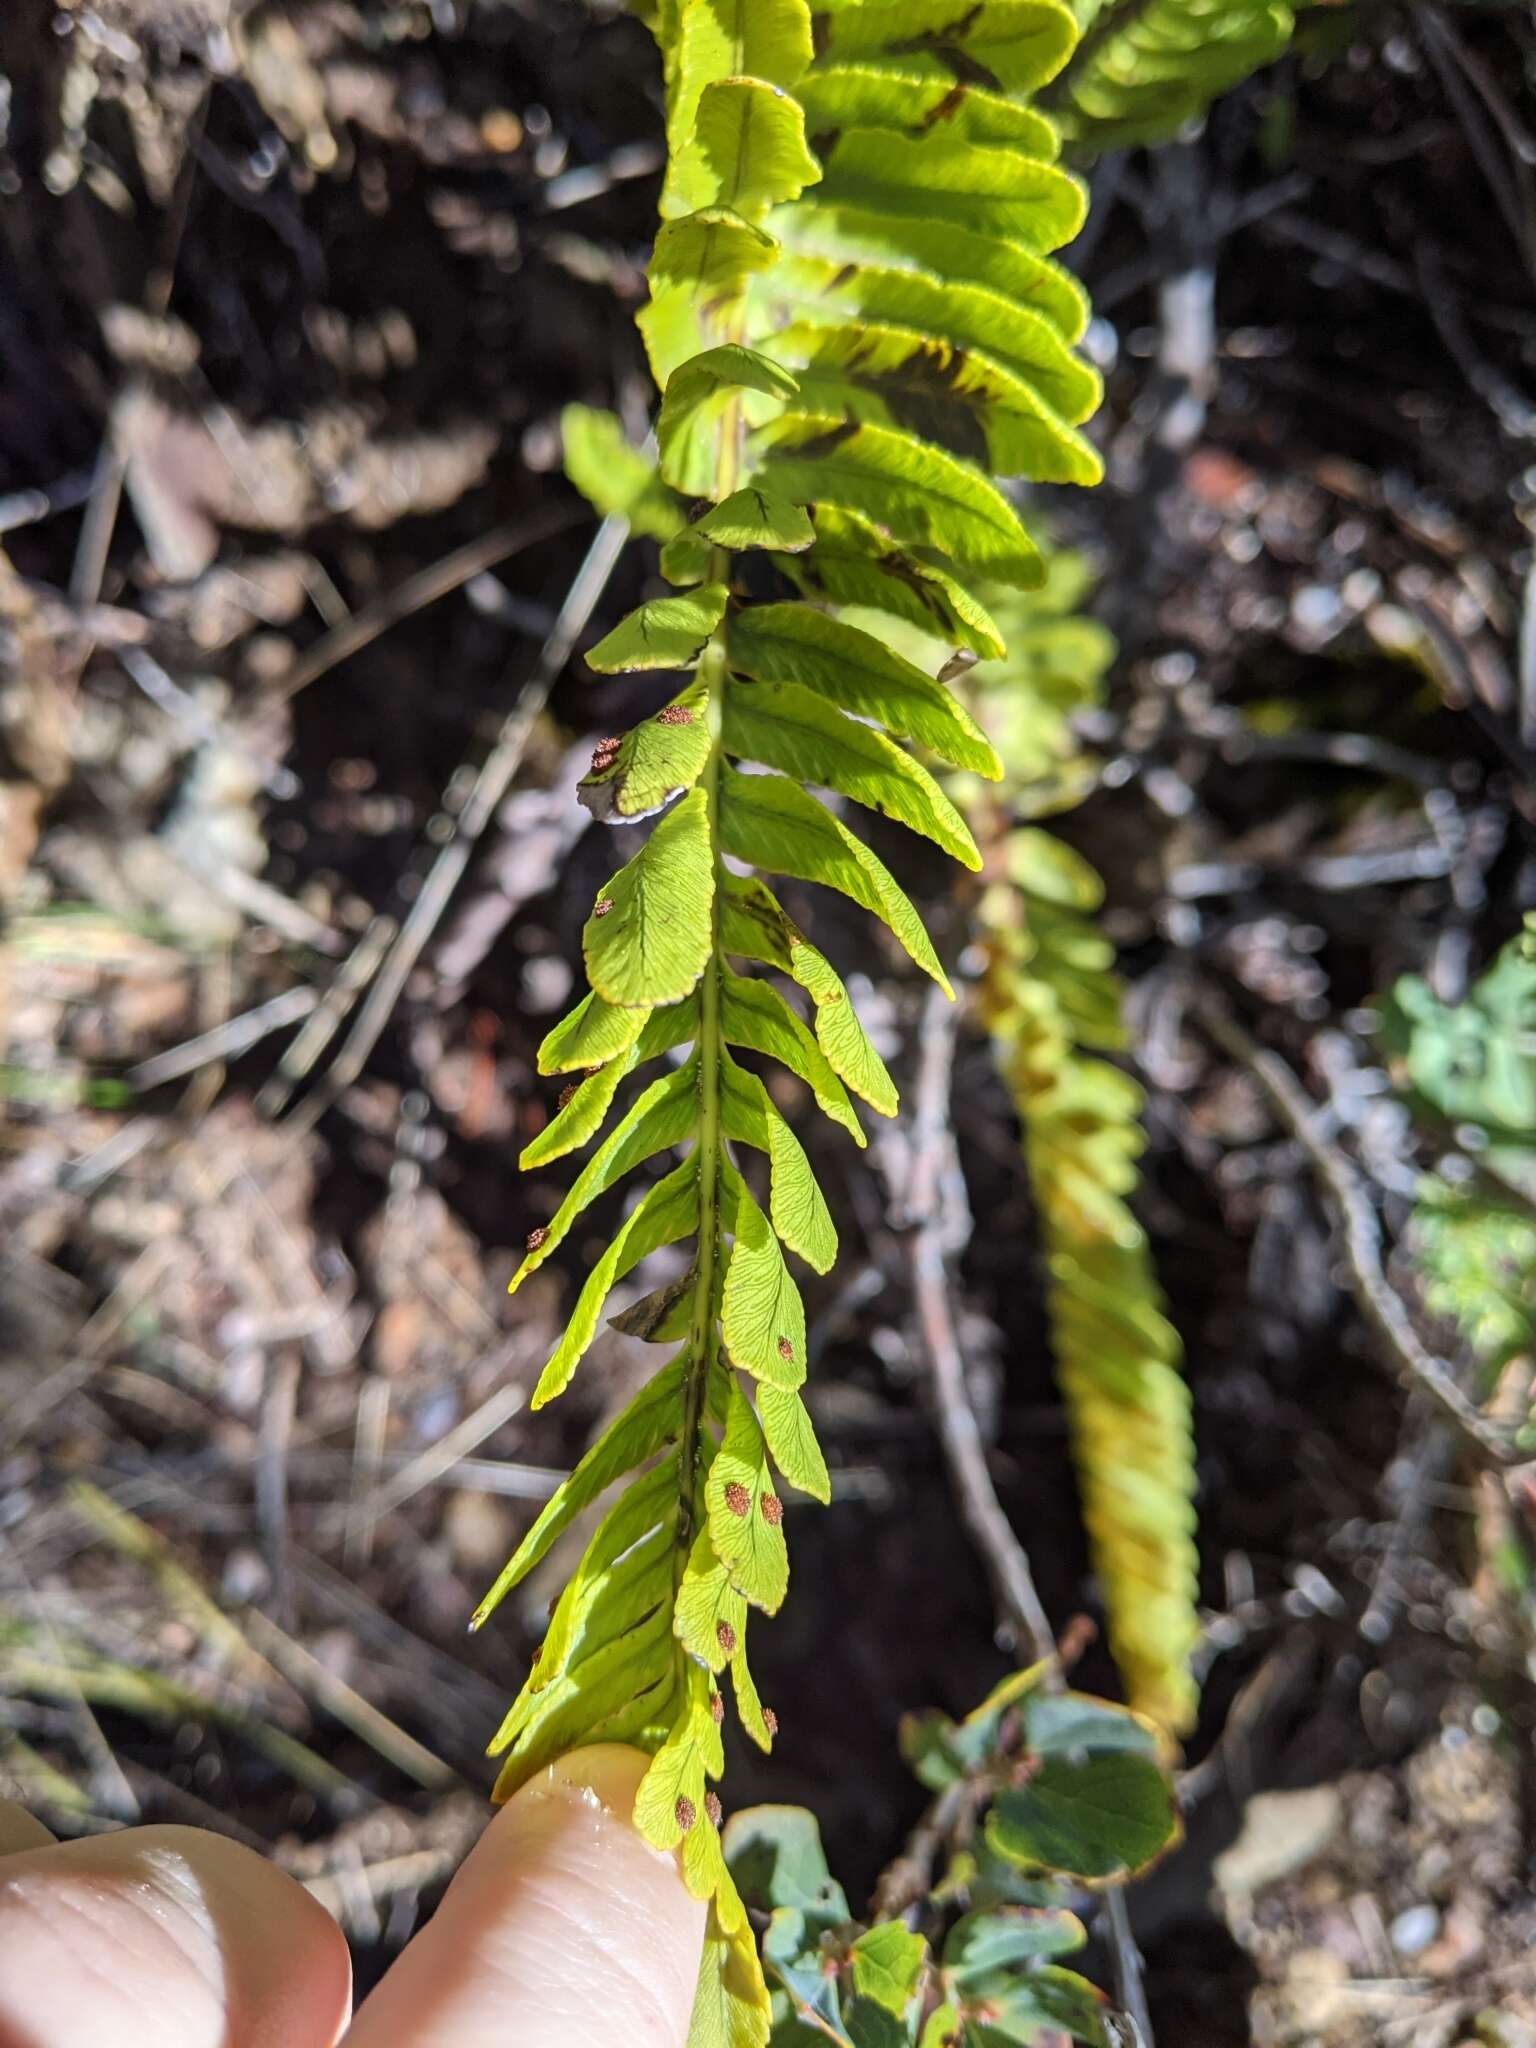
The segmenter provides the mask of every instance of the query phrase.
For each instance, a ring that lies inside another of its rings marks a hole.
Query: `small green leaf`
[[[963,2043],[969,2048],[969,2043],[959,2011],[953,2003],[946,2003],[935,2008],[925,2021],[920,2039],[920,2048],[962,2048]]]
[[[757,1390],[757,1404],[760,1421],[775,1465],[786,1482],[825,1504],[831,1500],[829,1475],[803,1400],[794,1389],[761,1382]]]
[[[805,1152],[758,1077],[747,1072],[726,1055],[722,1065],[723,1126],[727,1137],[767,1152],[770,1164],[770,1214],[778,1237],[818,1272],[827,1272],[835,1261],[837,1245],[835,1229]]]
[[[917,965],[950,994],[950,986],[915,909],[878,858],[814,798],[780,775],[743,775],[727,768],[721,776],[720,829],[724,851],[768,872],[786,874],[837,889],[882,919]]]
[[[979,869],[982,861],[964,820],[930,774],[884,734],[836,709],[818,694],[795,683],[735,683],[725,693],[722,741],[727,752],[781,771],[795,783],[827,787],[929,838],[968,868]]]
[[[736,552],[758,547],[796,553],[812,545],[815,530],[803,508],[757,485],[749,485],[729,496],[695,523],[693,530],[715,544]]]
[[[1054,905],[1087,912],[1097,911],[1103,901],[1104,885],[1097,872],[1086,859],[1053,835],[1034,827],[1022,827],[1008,834],[1005,854],[1009,879],[1027,894]]]
[[[694,132],[702,92],[709,82],[744,75],[783,87],[795,87],[811,61],[813,50],[810,9],[800,0],[698,0],[677,10],[676,27],[667,55],[672,80],[667,130],[669,155],[682,153]],[[671,211],[664,198],[663,211]]]
[[[1055,76],[1078,40],[1078,28],[1072,12],[1057,0],[958,0],[882,0],[882,4],[832,7],[823,17],[824,31],[818,54],[826,61],[844,62],[852,58],[882,53],[913,54],[943,68],[950,77],[988,76],[1005,92],[1028,94]]]
[[[588,993],[547,1035],[538,1050],[537,1067],[540,1075],[552,1075],[603,1065],[630,1049],[646,1027],[647,1013],[643,1010],[619,1008],[606,1003],[594,993]]]
[[[1023,348],[1033,344],[1033,356],[1022,363],[998,360],[944,335],[866,319],[849,326],[823,326],[809,320],[780,334],[776,346],[799,366],[801,406],[805,411],[892,428],[921,419],[925,436],[994,474],[1027,476],[1034,481],[1092,485],[1102,480],[1102,459],[1075,426],[1099,404],[1098,376],[1076,360],[1046,323],[1015,314],[1015,337]],[[942,291],[946,302],[960,295],[949,286]]]
[[[1085,1946],[1087,1935],[1079,1918],[1064,1909],[1009,1906],[965,1915],[955,1923],[945,1941],[942,1960],[945,1976],[960,1990],[980,1997],[1002,1988],[1021,1967],[1036,1960],[1075,1952]]]
[[[766,1753],[771,1752],[776,1728],[770,1724],[759,1697],[746,1656],[744,1640],[732,1657],[730,1664],[733,1691],[740,1723],[754,1744]]]
[[[927,1943],[898,1920],[871,1927],[856,1940],[850,1953],[854,1989],[859,1996],[871,1999],[900,2019],[920,1983],[927,1959]]]
[[[840,2048],[853,2048],[842,2014],[838,1970],[827,1967],[828,1958],[820,1937],[826,1930],[824,1917],[799,1907],[787,1906],[775,1909],[763,1938],[763,1959],[768,1970],[784,1988],[792,2005],[796,2025],[802,2018],[816,2041],[830,2040]]]
[[[675,1437],[680,1419],[680,1398],[687,1358],[681,1353],[656,1374],[602,1433],[547,1502],[470,1621],[471,1631],[479,1629],[504,1596],[539,1563],[567,1528],[620,1476],[637,1467]]]
[[[846,1898],[830,1875],[815,1816],[798,1806],[765,1805],[745,1809],[728,1820],[721,1836],[728,1866],[747,1905],[764,1911],[790,1906],[845,1921],[849,1916]]]
[[[776,1233],[735,1170],[727,1168],[723,1177],[734,1236],[722,1300],[721,1335],[730,1362],[760,1381],[792,1389],[805,1378],[806,1332],[803,1305],[786,1266]]]
[[[718,1674],[731,1661],[744,1637],[748,1607],[742,1595],[732,1586],[728,1573],[714,1553],[706,1527],[696,1536],[679,1586],[672,1627],[683,1648]]]
[[[834,203],[933,220],[951,211],[974,230],[1017,241],[1026,248],[1047,253],[1074,239],[1086,215],[1086,191],[1079,181],[1057,167],[998,144],[981,145],[933,131],[916,138],[881,130],[853,129],[839,137],[826,161],[824,197]]]
[[[772,2010],[757,1953],[755,1936],[743,1913],[732,1929],[721,1924],[722,1893],[718,1889],[711,1901],[698,1982],[688,2030],[688,2048],[766,2048],[772,2022]]]
[[[776,989],[763,980],[740,977],[726,969],[722,976],[721,1024],[726,1044],[753,1049],[777,1060],[811,1089],[823,1113],[847,1130],[861,1147],[866,1140],[843,1086],[814,1037]]]
[[[698,660],[724,615],[729,593],[723,585],[708,585],[683,595],[650,600],[636,608],[586,654],[587,666],[603,674],[662,669],[688,669]]]
[[[639,1016],[644,1020],[641,1034],[628,1051],[583,1079],[540,1134],[521,1153],[518,1166],[525,1171],[547,1164],[586,1143],[599,1129],[623,1079],[639,1065],[697,1037],[698,1001],[696,993],[682,1002],[651,1011],[614,1012],[618,1015]]]
[[[588,773],[578,785],[578,800],[602,822],[628,822],[656,813],[678,792],[694,787],[707,764],[711,746],[707,686],[696,682],[689,685],[658,712],[629,731],[607,764]]]
[[[537,1233],[508,1287],[512,1293],[558,1248],[582,1211],[618,1179],[644,1160],[679,1143],[692,1134],[696,1120],[697,1054],[692,1059],[646,1088],[586,1164],[549,1223]]]
[[[661,553],[661,574],[677,585],[697,583],[707,574],[715,547],[739,552],[754,548],[791,552],[803,551],[814,541],[814,530],[804,510],[756,485],[738,490],[673,539]]]
[[[782,1505],[773,1489],[762,1432],[752,1409],[733,1380],[731,1386],[724,1437],[710,1468],[705,1494],[710,1535],[717,1558],[725,1565],[734,1585],[750,1603],[771,1614],[777,1612],[787,1592],[789,1569],[782,1523]]]
[[[653,1185],[624,1220],[609,1245],[587,1275],[560,1340],[544,1368],[530,1402],[531,1410],[539,1409],[563,1391],[592,1340],[606,1296],[612,1285],[650,1252],[695,1232],[698,1224],[697,1170],[691,1156],[662,1181]]]
[[[519,1170],[528,1171],[553,1162],[585,1144],[599,1129],[626,1074],[634,1069],[635,1059],[632,1054],[613,1060],[575,1086],[575,1091],[519,1156]],[[657,1014],[640,1012],[642,1016]]]
[[[942,556],[903,549],[874,522],[844,507],[816,506],[817,543],[807,555],[783,560],[784,571],[806,595],[846,605],[877,609],[964,650],[989,658],[1002,654],[1003,640],[989,612],[958,578]]]
[[[1008,501],[981,472],[913,434],[802,413],[789,413],[761,433],[764,472],[771,484],[799,502],[850,510],[876,523],[900,544],[940,549],[961,564],[1022,587],[1038,587],[1045,575],[1040,555]]]
[[[709,346],[703,313],[709,307],[717,318],[750,277],[773,263],[780,247],[774,237],[726,207],[708,207],[660,225],[649,268],[651,299],[637,317],[657,385],[664,389],[674,369]]]
[[[957,84],[937,70],[917,75],[869,63],[823,66],[802,81],[797,90],[810,132],[818,136],[849,127],[887,129],[918,136],[936,127],[970,142],[1002,144],[1048,161],[1059,152],[1059,138],[1051,123],[1031,107],[968,82]]]
[[[758,418],[771,418],[798,389],[794,376],[768,356],[732,342],[707,349],[675,367],[667,379],[656,428],[662,474],[676,489],[695,497],[711,495],[716,486],[719,429],[726,410],[743,394],[756,395]]]
[[[665,542],[682,529],[686,515],[659,478],[655,459],[630,445],[615,414],[572,403],[562,411],[561,424],[565,471],[569,479],[601,516],[622,516],[635,532]]]
[[[815,1036],[834,1073],[881,1115],[894,1115],[898,1096],[888,1072],[865,1032],[844,985],[823,955],[802,936],[764,883],[757,878],[726,875],[721,921],[722,943],[727,951],[767,964],[789,975],[810,995],[815,1006]]]
[[[714,855],[705,792],[696,788],[662,819],[638,853],[600,891],[583,933],[583,951],[589,980],[596,991],[610,1004],[654,1007],[679,1001],[695,987],[709,958],[713,943]]]
[[[665,201],[668,218],[715,206],[727,207],[751,221],[758,221],[771,207],[794,198],[822,177],[821,167],[806,145],[803,114],[797,101],[779,87],[756,77],[735,77],[711,81],[701,91],[692,139],[671,159]]]
[[[1123,1753],[1149,1757],[1166,1765],[1172,1761],[1168,1739],[1154,1722],[1118,1703],[1074,1691],[1054,1692],[1035,1691],[1023,1705],[1026,1742],[1031,1752],[1043,1756]]]
[[[908,218],[831,202],[819,192],[814,201],[781,210],[774,218],[790,253],[785,282],[795,290],[814,289],[817,281],[838,305],[837,280],[850,271],[902,271],[912,277],[926,304],[937,307],[933,285],[977,289],[1008,306],[1030,310],[1046,320],[1069,346],[1081,339],[1089,318],[1089,302],[1081,284],[1057,263],[1010,240],[974,232],[957,221]],[[929,331],[960,339],[939,321],[898,315],[895,302],[881,296],[878,311]],[[815,259],[814,271],[799,268],[805,259]],[[874,288],[882,294],[890,288],[882,277]]]
[[[986,2020],[977,2030],[979,2041],[987,2048],[996,2043],[1019,2048],[1059,2048],[1065,2038],[1089,2048],[1112,2048],[1112,2038],[1104,2024],[1108,2003],[1104,1993],[1073,1972],[1047,1965],[1015,1977],[1005,1990],[985,2003]]]
[[[948,687],[865,631],[804,604],[778,603],[749,606],[733,616],[727,628],[727,659],[731,669],[764,683],[795,683],[815,691],[845,711],[877,722],[894,736],[918,741],[952,764],[996,780],[1002,767],[990,743]]]
[[[709,1708],[714,1687],[698,1666],[692,1666],[686,1679],[685,1706],[668,1737],[655,1754],[634,1798],[633,1824],[656,1849],[670,1849],[695,1827],[712,1828],[704,1810],[707,1777],[719,1777],[724,1766],[720,1735]]]
[[[1177,1838],[1179,1827],[1170,1785],[1162,1769],[1149,1758],[1132,1754],[1099,1754],[1078,1763],[1064,1757],[1045,1758],[1029,1783],[1001,1793],[988,1815],[987,1840],[995,1852],[1015,1863],[1058,1872],[1087,1883],[1120,1881],[1144,1868]]]

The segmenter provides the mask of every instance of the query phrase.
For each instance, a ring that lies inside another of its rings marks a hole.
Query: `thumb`
[[[524,1787],[492,1822],[454,1879],[438,1912],[397,1961],[345,2037],[348,2048],[504,2048],[606,2048],[620,2035],[628,2048],[684,2048],[703,1942],[705,1906],[687,1893],[673,1855],[653,1850],[631,1824],[634,1798],[649,1759],[627,1746],[605,1745],[574,1752]]]

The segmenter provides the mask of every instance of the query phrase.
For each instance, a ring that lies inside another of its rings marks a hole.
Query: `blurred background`
[[[633,716],[632,681],[596,681],[550,637],[561,609],[586,644],[640,596],[655,559],[642,543],[583,579],[594,516],[562,475],[559,413],[572,400],[614,409],[639,441],[653,400],[635,327],[662,155],[658,63],[640,23],[584,0],[75,0],[3,10],[0,49],[0,1783],[65,1832],[141,1818],[212,1825],[279,1856],[343,1918],[366,1985],[428,1908],[483,1818],[484,1754],[570,1560],[560,1551],[473,1642],[464,1620],[554,1482],[645,1369],[631,1341],[604,1334],[567,1401],[533,1419],[526,1398],[572,1299],[582,1243],[507,1302],[515,1246],[554,1209],[561,1173],[517,1174],[516,1154],[553,1110],[533,1049],[579,989],[581,920],[617,844],[573,799],[594,740]],[[1438,1144],[1397,1099],[1367,1005],[1408,973],[1454,1009],[1536,899],[1536,637],[1529,604],[1536,421],[1536,33],[1528,7],[1382,4],[1305,8],[1292,49],[1171,144],[1097,160],[1088,230],[1066,257],[1091,289],[1108,484],[1041,507],[1088,563],[1117,649],[1105,703],[1082,722],[1096,773],[1059,831],[1103,872],[1148,1113],[1143,1213],[1194,1386],[1201,1489],[1206,1708],[1188,1754],[1189,1845],[1136,1895],[1155,2015],[1169,2042],[1524,2043],[1536,1926],[1524,1835],[1536,1723],[1521,1498],[1465,1469],[1452,1439],[1379,1369],[1311,1162],[1242,1055],[1194,1021],[1208,990],[1302,1078],[1395,1239]],[[1009,1665],[927,1414],[889,1156],[869,1170],[806,1125],[845,1243],[837,1272],[812,1288],[811,1402],[835,1477],[831,1510],[794,1509],[792,1598],[753,1648],[784,1733],[773,1762],[736,1755],[730,1795],[812,1805],[850,1897],[862,1896],[923,1804],[896,1746],[903,1711],[968,1709]],[[1093,1609],[1011,1108],[982,1031],[962,1025],[951,1104],[970,1218],[954,1304],[995,1479],[1056,1621]],[[792,890],[793,910],[840,963],[898,1080],[910,1074],[922,997],[864,921]],[[913,895],[953,951],[963,919],[941,861],[903,854]],[[1530,1259],[1507,1275],[1518,1315],[1530,1304]],[[1114,1688],[1098,1644],[1078,1680]],[[1411,1259],[1388,1270],[1417,1308]]]

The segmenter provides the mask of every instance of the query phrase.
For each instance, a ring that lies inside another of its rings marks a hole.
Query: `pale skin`
[[[150,1826],[60,1843],[19,1807],[0,1800],[0,2048],[279,2048],[597,2048],[622,2036],[628,2048],[683,2048],[702,1946],[705,1907],[687,1894],[672,1856],[658,1854],[636,1832],[629,1817],[646,1758],[612,1744],[573,1753],[522,1790],[489,1824],[432,1917],[353,2018],[350,1960],[341,1930],[298,1883],[242,1846],[196,1829]]]

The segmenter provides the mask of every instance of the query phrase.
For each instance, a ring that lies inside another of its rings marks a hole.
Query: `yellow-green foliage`
[[[1048,1310],[1058,1378],[1066,1399],[1084,1512],[1116,1657],[1132,1704],[1178,1734],[1191,1725],[1197,1696],[1187,1661],[1197,1635],[1193,1444],[1179,1338],[1165,1315],[1144,1231],[1127,1204],[1137,1187],[1143,1093],[1131,1077],[1099,1055],[1124,1044],[1121,988],[1111,946],[1094,923],[1104,889],[1083,857],[1037,825],[1008,825],[994,852],[1004,872],[984,893],[980,919],[989,957],[983,995],[1003,1074],[1018,1110],[1048,1276]],[[1087,766],[1069,727],[1070,713],[1094,701],[1113,647],[1104,631],[1074,612],[1085,579],[1074,557],[1056,555],[1048,589],[1002,608],[1009,658],[974,671],[984,717],[1009,768],[1001,794],[1015,815],[1040,815],[1075,801]]]
[[[1083,294],[1050,257],[1082,225],[1084,188],[1058,165],[1055,129],[1026,102],[1069,55],[1077,27],[1060,0],[661,0],[652,13],[666,76],[668,160],[642,330],[662,398],[655,428],[662,481],[690,503],[679,531],[639,474],[604,459],[604,429],[580,422],[578,466],[601,472],[614,510],[643,509],[666,583],[588,653],[594,670],[657,675],[656,710],[597,751],[582,797],[603,820],[660,819],[597,895],[582,941],[590,991],[540,1048],[541,1072],[581,1076],[524,1158],[538,1167],[599,1141],[549,1224],[534,1234],[514,1287],[567,1242],[589,1204],[624,1181],[632,1198],[537,1386],[535,1407],[563,1391],[592,1340],[608,1293],[650,1250],[687,1244],[682,1275],[626,1311],[619,1325],[672,1355],[546,1506],[480,1610],[480,1621],[574,1520],[622,1479],[554,1613],[536,1665],[497,1738],[503,1794],[578,1743],[620,1738],[652,1752],[635,1819],[658,1849],[679,1848],[687,1882],[712,1908],[694,2029],[699,2047],[756,2048],[770,2012],[751,1930],[722,1858],[717,1827],[725,1671],[745,1733],[767,1748],[775,1732],[746,1664],[747,1617],[786,1598],[788,1565],[776,1479],[825,1500],[829,1481],[802,1399],[806,1319],[786,1253],[825,1273],[837,1235],[803,1149],[740,1051],[778,1061],[857,1144],[865,1141],[851,1095],[889,1115],[896,1093],[832,966],[790,921],[763,876],[786,875],[843,892],[884,924],[917,967],[948,988],[927,932],[896,878],[812,786],[896,819],[974,869],[981,862],[965,820],[913,747],[981,778],[1001,773],[994,750],[945,680],[892,647],[880,622],[922,626],[950,648],[997,656],[1003,641],[977,589],[1040,584],[1042,556],[990,473],[1092,483],[1100,463],[1079,427],[1098,401],[1098,379],[1073,351],[1087,318]],[[751,602],[741,554],[756,551],[808,601]],[[679,1054],[635,1094],[642,1066]],[[762,969],[802,991],[805,1014]],[[648,1162],[682,1151],[659,1179]]]
[[[1295,20],[1287,0],[1073,0],[1082,35],[1072,59],[1042,96],[1077,158],[1084,159],[1106,150],[1162,140],[1247,76],[1279,56],[1290,40]]]

